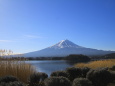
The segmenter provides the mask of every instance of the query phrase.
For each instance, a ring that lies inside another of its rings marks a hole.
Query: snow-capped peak
[[[77,45],[70,41],[66,39],[67,40],[63,40],[56,44],[50,47],[51,48],[60,48],[71,47],[78,48],[82,48],[82,47]]]
[[[89,48],[82,47],[78,45],[77,45],[72,42],[68,40],[63,40],[58,43],[50,47],[48,47],[44,49],[37,51],[24,54],[24,57],[63,57],[67,56],[71,54],[79,54],[90,55],[88,56],[93,55],[102,55],[111,53],[115,53],[115,51],[106,51],[100,50]]]

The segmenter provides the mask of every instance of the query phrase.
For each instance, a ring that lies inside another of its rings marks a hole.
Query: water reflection
[[[49,76],[51,73],[51,72],[59,70],[64,70],[68,67],[74,66],[65,62],[67,61],[61,60],[52,60],[54,61],[50,60],[46,60],[44,61],[26,61],[26,63],[29,63],[36,67],[37,71],[40,72],[44,72],[48,74]]]

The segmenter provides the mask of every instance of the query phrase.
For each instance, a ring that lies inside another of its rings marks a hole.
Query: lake
[[[64,70],[68,67],[72,67],[72,65],[66,63],[66,61],[62,60],[44,60],[40,61],[41,60],[37,61],[26,61],[26,63],[29,63],[36,67],[36,70],[39,72],[44,72],[48,74],[48,77],[51,73],[51,72],[60,70]]]

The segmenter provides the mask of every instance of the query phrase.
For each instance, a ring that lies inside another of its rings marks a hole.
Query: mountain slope
[[[44,49],[38,51],[27,53],[24,54],[25,57],[57,57],[66,56],[70,54],[77,54],[92,55],[103,55],[115,52],[115,51],[109,51],[99,50],[95,49],[87,48],[77,45],[72,42],[68,40],[63,40],[58,43],[54,45]]]

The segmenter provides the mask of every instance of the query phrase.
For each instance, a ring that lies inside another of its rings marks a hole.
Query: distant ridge
[[[83,47],[76,44],[66,39],[67,40],[63,40],[57,43],[52,46],[46,48],[38,51],[26,53],[23,55],[26,57],[59,57],[66,56],[72,54],[82,54],[90,56],[91,55],[103,55],[111,53],[115,53],[115,51],[107,51],[94,49]]]

